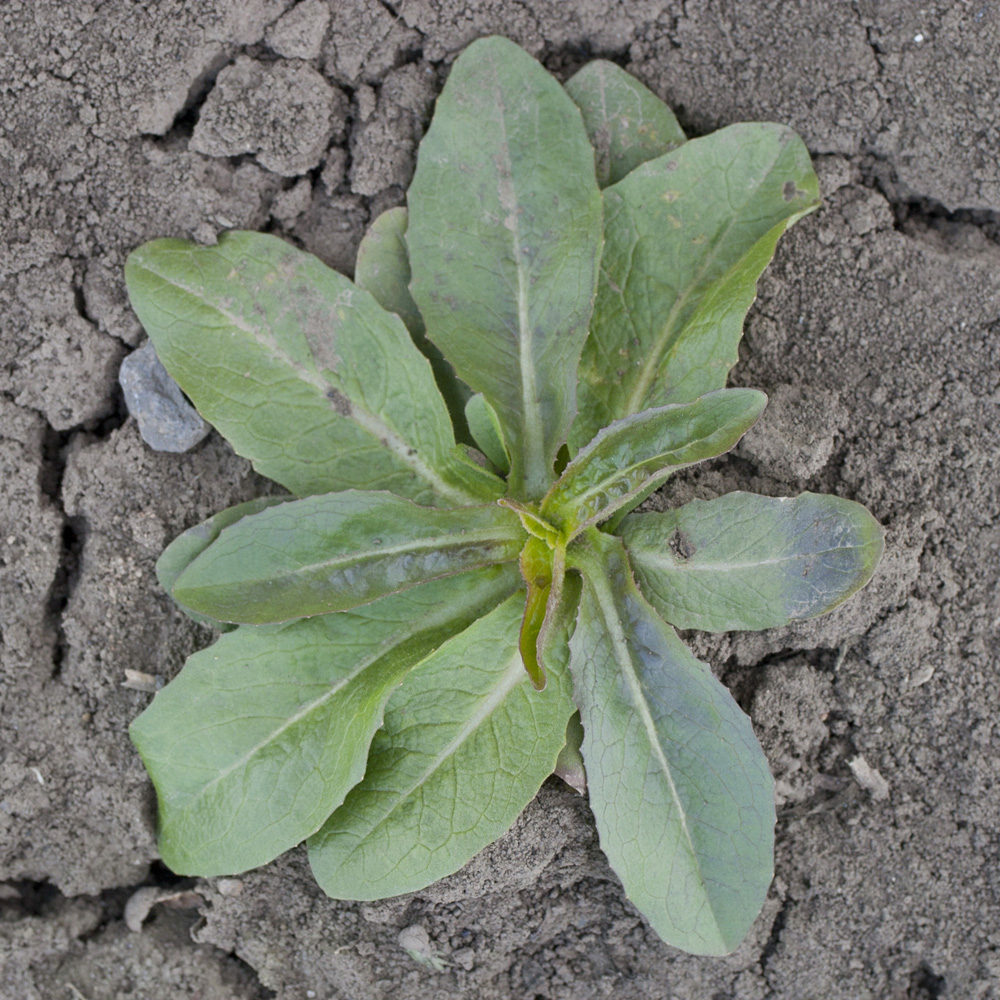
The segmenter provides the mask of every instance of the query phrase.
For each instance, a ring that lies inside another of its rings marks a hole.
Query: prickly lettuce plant
[[[803,144],[782,126],[743,123],[688,142],[665,104],[613,64],[593,62],[563,87],[514,44],[495,37],[474,43],[455,63],[422,146],[406,206],[378,217],[362,244],[354,283],[276,237],[231,231],[213,247],[160,239],[133,252],[126,270],[131,299],[163,362],[205,416],[257,470],[290,491],[226,510],[175,539],[158,562],[159,579],[187,612],[231,630],[191,658],[130,730],[158,791],[160,852],[176,872],[216,876],[262,865],[305,839],[317,881],[333,897],[368,900],[418,890],[456,869],[508,829],[582,729],[582,761],[602,846],[630,897],[665,941],[692,952],[719,955],[737,947],[760,908],[772,875],[773,782],[747,716],[674,631],[770,628],[829,611],[869,580],[883,548],[880,527],[859,504],[807,493],[789,500],[737,493],[659,513],[631,513],[674,471],[728,451],[763,412],[763,393],[725,386],[756,283],[784,229],[818,204],[817,183]]]

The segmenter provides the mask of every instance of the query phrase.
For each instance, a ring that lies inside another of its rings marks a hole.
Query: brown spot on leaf
[[[783,186],[782,191],[783,197],[786,203],[805,196],[806,192],[799,189],[793,180],[787,180]]]
[[[676,529],[669,540],[669,547],[674,556],[678,559],[684,561],[688,560],[696,553],[696,547],[689,537],[679,529]]]
[[[352,409],[351,402],[345,395],[335,388],[331,387],[326,392],[326,398],[330,400],[336,412],[342,416],[347,417],[351,415]]]

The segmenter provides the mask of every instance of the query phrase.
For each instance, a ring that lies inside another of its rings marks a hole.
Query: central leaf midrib
[[[351,419],[405,465],[411,469],[441,496],[456,499],[460,502],[467,502],[472,495],[449,484],[419,457],[419,451],[406,442],[395,430],[351,399]],[[325,397],[326,391],[332,387],[330,382],[317,372],[311,372],[279,346],[276,340],[262,330],[246,324],[243,318],[227,310],[219,303],[209,301],[198,292],[175,278],[165,275],[144,263],[139,266],[216,313],[270,352],[288,367],[302,381],[314,387]]]
[[[345,568],[360,562],[385,562],[383,558],[419,552],[446,551],[452,548],[472,544],[495,542],[499,543],[520,541],[516,533],[503,534],[495,529],[478,529],[457,534],[451,534],[404,540],[396,545],[384,546],[380,545],[369,549],[355,550],[312,563],[302,565],[281,575],[278,579],[332,569]],[[273,576],[262,579],[270,580],[277,579]]]
[[[640,548],[630,549],[634,559],[640,564],[651,565],[666,572],[734,572],[807,559],[833,553],[863,550],[865,545],[852,545],[836,547],[805,553],[799,553],[747,563],[723,563],[697,562],[693,559],[676,562],[668,562],[665,557],[653,550]]]
[[[513,257],[517,278],[518,353],[522,403],[522,436],[518,444],[525,456],[523,480],[530,494],[536,481],[543,484],[545,467],[543,429],[537,401],[534,356],[534,332],[531,326],[527,294],[527,276],[520,251],[520,215],[516,208],[519,204],[515,185],[513,167],[510,156],[502,86],[499,80],[498,70],[495,61],[492,65],[496,98],[501,109],[498,119],[503,165],[501,169],[501,181],[504,173],[509,180],[515,204],[508,213],[501,191],[498,186],[498,201],[501,209],[512,222],[512,226],[503,225],[511,235]]]

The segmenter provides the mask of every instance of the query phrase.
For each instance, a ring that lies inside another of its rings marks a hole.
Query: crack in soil
[[[943,230],[953,226],[969,226],[978,230],[992,243],[1000,246],[1000,211],[961,208],[951,209],[935,199],[907,189],[899,182],[897,169],[891,160],[869,152],[850,158],[859,168],[862,186],[881,195],[893,212],[896,230],[912,238],[919,238],[920,233],[914,227],[920,227],[926,230]]]
[[[185,144],[190,138],[200,116],[201,110],[215,86],[218,77],[222,70],[233,64],[238,53],[230,47],[208,62],[204,69],[191,80],[187,96],[181,106],[175,114],[168,128],[161,134],[141,133],[142,137],[151,140],[163,147],[181,139]]]
[[[786,894],[785,898],[773,921],[768,939],[763,948],[758,963],[761,977],[770,988],[774,988],[768,968],[779,946],[782,933],[786,923],[789,910],[795,904],[791,896]]]
[[[0,882],[0,904],[0,913],[5,921],[15,922],[32,917],[46,918],[59,903],[76,898],[96,899],[102,914],[95,925],[74,935],[71,944],[79,946],[98,940],[115,924],[124,923],[127,904],[136,892],[148,887],[177,891],[188,889],[197,892],[196,879],[176,875],[160,862],[155,861],[151,864],[148,877],[139,883],[104,890],[95,897],[68,897],[49,881],[28,879]],[[192,941],[191,947],[210,948],[245,969],[253,979],[262,998],[272,998],[276,995],[261,983],[256,970],[235,951],[228,951],[206,943],[197,945]]]
[[[78,578],[79,558],[83,545],[84,530],[80,520],[67,517],[62,499],[62,485],[72,432],[58,432],[48,424],[43,441],[43,460],[39,480],[40,487],[62,519],[61,541],[56,571],[45,599],[45,625],[52,630],[55,638],[52,657],[52,678],[61,674],[69,649],[63,622],[63,613],[68,603],[73,586]]]

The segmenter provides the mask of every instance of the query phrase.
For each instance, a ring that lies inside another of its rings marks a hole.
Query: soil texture
[[[1000,314],[1000,3],[984,1],[575,0],[206,0],[8,0],[0,5],[0,944],[1,1000],[101,1000],[111,998],[489,1000],[985,1000],[1000,997]],[[750,713],[776,775],[780,807],[775,883],[748,941],[727,959],[692,958],[661,944],[627,900],[602,856],[584,799],[553,778],[510,832],[459,873],[418,895],[365,905],[330,901],[314,886],[301,850],[237,879],[178,880],[157,861],[152,790],[126,732],[151,695],[124,683],[128,669],[165,683],[212,634],[181,616],[156,584],[152,565],[167,540],[214,511],[271,489],[215,433],[183,455],[152,452],[127,416],[116,379],[121,360],[145,339],[127,304],[121,267],[129,250],[155,236],[210,239],[227,227],[273,231],[348,274],[368,221],[404,199],[417,146],[452,60],[471,39],[496,32],[515,39],[562,79],[595,55],[616,60],[670,103],[690,135],[742,120],[775,120],[796,128],[817,160],[825,206],[790,231],[762,282],[731,384],[764,388],[772,399],[762,421],[733,454],[674,480],[653,502],[666,505],[741,488],[778,496],[816,489],[863,501],[888,529],[882,570],[861,597],[818,622],[761,633],[690,637]]]

